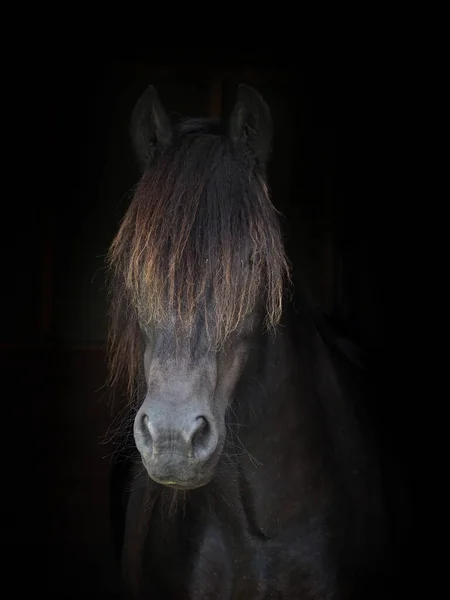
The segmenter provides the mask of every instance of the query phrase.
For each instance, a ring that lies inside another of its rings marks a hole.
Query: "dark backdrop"
[[[403,476],[391,464],[406,466],[405,400],[396,390],[391,367],[392,346],[399,343],[388,318],[398,307],[397,263],[402,257],[401,239],[393,234],[393,215],[402,210],[400,199],[378,184],[389,143],[383,109],[384,81],[357,68],[346,69],[328,59],[313,63],[265,49],[257,51],[154,49],[133,60],[100,59],[95,52],[83,57],[62,53],[28,67],[28,72],[10,87],[9,99],[17,116],[14,150],[15,166],[7,176],[11,187],[3,203],[3,273],[1,351],[5,385],[5,472],[7,509],[4,515],[4,536],[15,584],[57,592],[60,598],[95,592],[110,598],[116,584],[112,574],[107,488],[112,448],[107,432],[112,418],[105,381],[105,343],[107,328],[104,258],[138,175],[127,136],[129,114],[138,96],[150,82],[156,85],[167,108],[183,116],[217,115],[240,80],[256,86],[271,106],[275,127],[274,152],[268,176],[275,206],[283,213],[283,226],[291,259],[318,303],[334,318],[341,331],[361,347],[381,392],[371,412],[386,462],[389,486]],[[393,518],[398,537],[405,539],[404,521]],[[26,577],[20,576],[24,555],[27,559]],[[401,500],[402,517],[408,514],[406,500]]]

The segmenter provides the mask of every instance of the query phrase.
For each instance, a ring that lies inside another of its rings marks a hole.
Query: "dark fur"
[[[249,311],[260,315],[259,326],[252,331],[244,367],[227,414],[228,437],[214,478],[207,486],[187,492],[174,491],[151,481],[137,457],[128,461],[129,470],[115,481],[113,496],[122,498],[124,533],[119,535],[127,590],[136,598],[209,600],[284,598],[312,600],[385,598],[379,560],[384,537],[384,523],[377,464],[358,417],[360,397],[352,363],[346,359],[326,327],[299,298],[281,316],[274,309],[278,286],[286,284],[286,265],[277,218],[264,189],[264,167],[269,151],[268,114],[246,87],[227,131],[208,121],[189,121],[170,131],[165,117],[156,119],[152,137],[135,136],[145,173],[112,250],[113,284],[113,377],[125,370],[134,392],[142,374],[142,327],[164,327],[164,308],[172,308],[178,315],[178,334],[182,339],[208,323],[211,345],[240,336],[240,324]],[[152,302],[152,292],[162,301],[160,313],[145,314],[145,302]],[[149,260],[153,260],[157,282],[139,279]],[[151,87],[145,104],[162,110]],[[249,289],[253,294],[242,312],[234,312]],[[173,337],[167,334],[166,353],[171,353]],[[142,118],[134,113],[134,127],[142,127]],[[151,229],[153,238],[141,243]],[[257,249],[251,238],[256,230]],[[264,324],[275,327],[275,336]],[[173,279],[168,274],[173,264]]]
[[[140,323],[151,327],[166,323],[171,312],[178,314],[179,324],[185,334],[192,335],[198,318],[206,322],[211,343],[219,347],[232,332],[240,326],[245,316],[254,310],[257,303],[265,302],[266,326],[271,327],[276,324],[281,313],[283,288],[288,271],[276,213],[271,205],[264,179],[255,167],[255,160],[242,143],[236,144],[221,135],[221,131],[213,121],[192,120],[182,124],[176,131],[172,145],[157,158],[154,167],[146,171],[136,190],[133,200],[109,254],[114,280],[112,288],[112,373],[116,376],[124,368],[128,370],[130,385],[135,382],[141,350],[135,347],[135,335]]]

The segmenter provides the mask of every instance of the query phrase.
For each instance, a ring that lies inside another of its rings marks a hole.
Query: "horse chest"
[[[229,540],[224,535],[221,540],[218,531],[210,531],[206,535],[193,567],[192,576],[189,581],[187,598],[194,600],[268,600],[273,599],[284,600],[330,600],[335,597],[335,582],[333,574],[323,557],[314,552],[308,556],[308,545],[301,541],[296,543],[262,542],[248,538]]]
[[[151,560],[145,561],[149,584],[146,588],[153,591],[151,597],[160,600],[169,600],[181,598],[188,600],[250,600],[289,599],[310,600],[319,598],[326,600],[332,597],[323,585],[327,575],[323,565],[317,558],[317,552],[313,552],[315,559],[307,556],[308,548],[302,541],[295,544],[278,541],[261,541],[220,523],[214,517],[206,525],[194,544],[178,537],[153,538]],[[160,595],[155,595],[156,587]]]
[[[257,600],[265,598],[268,591],[264,566],[267,562],[264,552],[259,543],[240,536],[236,537],[224,531],[215,524],[206,529],[201,543],[192,564],[192,577],[189,584],[189,591],[191,600],[210,599],[229,600],[252,599]]]
[[[252,544],[237,538],[221,527],[213,520],[204,527],[200,535],[197,531],[181,535],[168,527],[165,532],[156,526],[147,541],[143,562],[145,589],[149,591],[149,597],[161,600],[169,600],[181,598],[188,600],[233,600],[241,598],[258,600],[267,596],[255,594],[255,590],[264,590],[264,576],[255,559],[257,553]]]

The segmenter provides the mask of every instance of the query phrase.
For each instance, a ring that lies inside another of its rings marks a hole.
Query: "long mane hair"
[[[244,143],[234,143],[213,120],[186,120],[176,129],[170,144],[160,152],[145,170],[108,254],[108,265],[111,277],[110,293],[111,297],[110,358],[110,382],[115,385],[124,375],[130,394],[138,383],[143,351],[140,327],[163,326],[176,316],[176,331],[187,336],[191,335],[197,319],[201,319],[207,328],[208,339],[212,347],[220,349],[231,333],[240,327],[245,316],[260,306],[264,307],[266,329],[273,329],[281,318],[285,285],[289,277],[289,268],[284,249],[278,215],[270,200],[263,169]]]

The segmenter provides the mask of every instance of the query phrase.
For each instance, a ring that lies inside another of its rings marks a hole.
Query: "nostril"
[[[203,458],[211,452],[212,440],[213,436],[212,433],[212,429],[208,421],[205,417],[201,416],[196,419],[195,428],[191,438],[191,442],[194,455],[198,458]]]
[[[146,447],[146,451],[151,454],[153,451],[153,441],[151,432],[151,428],[150,421],[147,414],[143,413],[142,422],[141,435],[142,433],[144,443]]]
[[[196,422],[197,422],[197,426],[193,436],[193,443],[202,443],[207,435],[210,428],[207,420],[203,417],[197,417]]]
[[[147,415],[148,414],[144,414],[142,418],[142,430],[144,434],[145,435],[149,435],[150,437],[150,426],[149,419]]]

